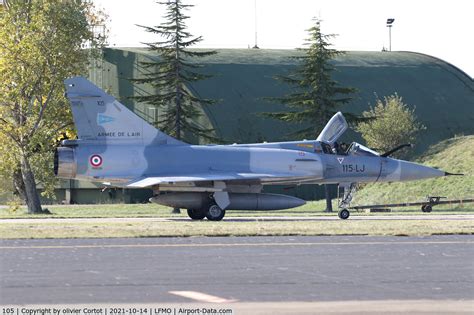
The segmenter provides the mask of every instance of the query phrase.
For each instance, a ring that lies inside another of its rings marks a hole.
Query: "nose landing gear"
[[[357,183],[349,183],[347,184],[339,184],[338,187],[338,197],[340,198],[338,206],[340,209],[338,213],[339,218],[344,220],[349,218],[350,214],[349,210],[347,208],[349,207],[354,195],[355,195],[357,188]],[[341,193],[341,189],[342,187],[343,191]]]
[[[341,209],[340,211],[339,209],[338,216],[339,218],[344,220],[348,218],[349,218],[350,214],[350,212],[346,209]]]

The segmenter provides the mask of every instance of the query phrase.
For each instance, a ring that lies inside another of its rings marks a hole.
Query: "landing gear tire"
[[[222,210],[219,206],[215,204],[211,204],[208,209],[208,210],[205,215],[208,220],[213,221],[218,221],[222,220],[225,215],[225,210]]]
[[[350,213],[347,209],[343,209],[338,212],[338,216],[339,218],[344,220],[348,218],[349,218],[350,214]]]
[[[423,212],[428,213],[432,211],[432,206],[430,205],[423,205],[421,209]]]
[[[193,220],[203,220],[206,216],[206,212],[202,210],[198,209],[187,209],[187,213],[189,217]]]

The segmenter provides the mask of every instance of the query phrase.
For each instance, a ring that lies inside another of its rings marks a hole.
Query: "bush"
[[[381,152],[385,152],[399,145],[406,143],[412,143],[416,142],[416,135],[422,130],[427,128],[418,122],[414,113],[414,109],[410,109],[408,105],[403,103],[402,97],[395,93],[382,99],[377,98],[375,107],[371,107],[369,111],[363,112],[363,117],[368,118],[372,118],[359,123],[356,128],[366,142],[369,147],[375,148]],[[408,150],[400,150],[393,154],[394,157],[399,158],[406,156]]]

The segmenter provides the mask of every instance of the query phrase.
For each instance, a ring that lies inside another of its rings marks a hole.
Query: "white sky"
[[[447,60],[474,78],[474,1],[469,0],[302,0],[256,0],[257,7],[258,43],[259,48],[274,48],[291,49],[301,46],[306,35],[305,30],[312,26],[312,17],[319,17],[323,20],[322,31],[327,34],[332,33],[339,35],[333,40],[334,48],[342,50],[354,50],[377,51],[389,46],[388,29],[385,25],[387,18],[396,18],[392,30],[392,50],[420,52]],[[255,0],[183,0],[187,4],[196,5],[185,13],[191,17],[187,21],[187,25],[192,35],[197,36],[201,35],[204,39],[196,48],[245,48],[254,46],[255,30]],[[132,47],[143,46],[142,42],[157,40],[134,24],[153,26],[161,24],[164,10],[162,5],[156,4],[154,0],[136,0],[132,1],[114,0],[94,0],[97,6],[104,9],[110,16],[110,45],[118,47]]]

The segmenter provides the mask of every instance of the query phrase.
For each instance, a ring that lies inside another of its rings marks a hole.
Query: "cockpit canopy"
[[[316,142],[314,146],[316,152],[322,152],[326,154],[357,156],[380,156],[380,154],[375,151],[360,144],[356,142],[352,142],[350,145],[345,143],[336,143],[332,146],[326,143],[322,142]]]
[[[338,143],[337,141],[348,128],[348,125],[342,113],[338,111],[329,121],[324,128],[318,137],[315,145],[316,151],[321,151],[327,154],[349,155],[360,156],[378,156],[380,154],[354,141],[350,146],[344,143]]]
[[[332,146],[348,128],[348,125],[342,113],[338,111],[329,121],[324,128],[316,140],[321,142],[326,143]]]
[[[347,152],[347,155],[362,156],[379,156],[380,154],[375,151],[360,144],[356,142],[353,142],[349,148]]]

